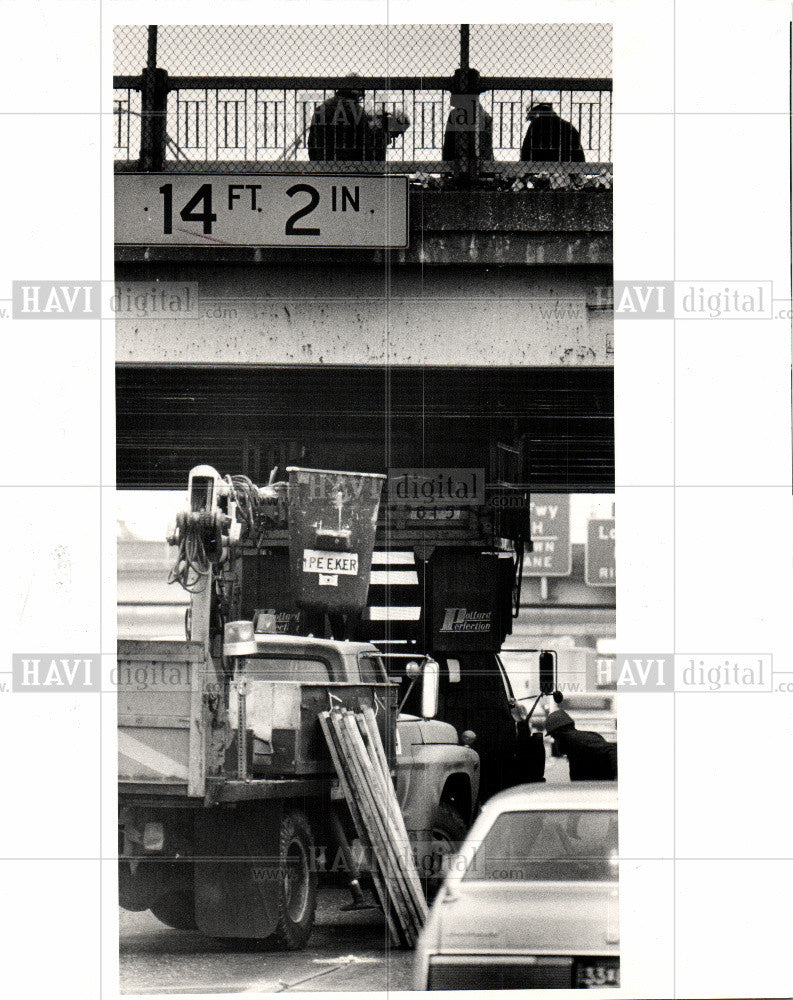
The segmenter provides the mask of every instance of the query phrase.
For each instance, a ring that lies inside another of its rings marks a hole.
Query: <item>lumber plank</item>
[[[361,787],[368,807],[373,815],[391,867],[390,873],[410,921],[412,930],[417,934],[423,921],[423,914],[411,894],[405,869],[407,863],[412,863],[412,856],[405,858],[398,849],[399,839],[388,815],[388,807],[377,781],[376,776],[355,719],[352,713],[346,712],[343,716],[343,720],[349,734],[351,748],[356,766],[360,769],[362,777]]]
[[[427,920],[427,905],[413,858],[412,842],[407,831],[386,760],[373,712],[368,707],[357,717],[359,728],[367,732],[369,739],[369,745],[379,763],[379,775],[384,802],[388,805],[389,817],[395,828],[400,851],[405,860],[404,869],[407,882],[422,924]]]
[[[341,750],[342,766],[349,771],[349,784],[357,807],[360,811],[374,859],[380,872],[385,893],[395,913],[400,942],[412,947],[415,943],[415,935],[412,930],[412,922],[401,894],[395,891],[391,875],[391,865],[388,853],[387,839],[379,828],[371,799],[366,794],[366,786],[356,749],[351,745],[343,713],[336,710],[331,718]]]
[[[369,835],[351,788],[346,770],[343,764],[339,746],[329,712],[324,712],[319,715],[320,722],[337,775],[358,835],[364,845],[374,854]],[[373,884],[385,918],[391,943],[397,945],[402,942],[392,914],[389,894],[379,872],[375,870],[371,872]]]

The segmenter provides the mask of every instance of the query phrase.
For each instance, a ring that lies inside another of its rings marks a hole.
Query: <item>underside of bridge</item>
[[[570,492],[612,492],[614,487],[613,419],[613,370],[609,368],[479,368],[356,366],[119,366],[117,370],[117,476],[119,488],[183,488],[190,467],[207,462],[223,473],[246,473],[255,481],[265,481],[273,465],[297,464],[378,472],[395,467],[492,467],[495,442],[521,448],[523,475],[533,491]]]

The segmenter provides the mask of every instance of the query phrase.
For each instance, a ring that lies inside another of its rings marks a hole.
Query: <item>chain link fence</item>
[[[611,26],[607,24],[486,25],[120,26],[115,31],[114,125],[115,155],[121,169],[197,170],[215,168],[270,170],[328,170],[370,170],[409,173],[416,182],[433,187],[465,179],[480,186],[526,188],[611,186]]]

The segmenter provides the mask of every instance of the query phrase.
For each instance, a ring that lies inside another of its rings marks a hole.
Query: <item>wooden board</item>
[[[408,946],[414,946],[427,915],[427,908],[413,857],[412,847],[399,806],[373,710],[368,707],[358,712],[336,707],[320,714],[320,721],[344,795],[361,841],[371,853],[374,867],[373,876],[377,893],[392,932],[396,931],[399,941]]]

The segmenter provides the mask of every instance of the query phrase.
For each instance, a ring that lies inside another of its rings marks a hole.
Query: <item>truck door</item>
[[[492,653],[461,652],[454,655],[440,655],[436,656],[440,666],[439,717],[453,725],[459,733],[471,729],[477,736],[473,746],[481,758],[480,800],[483,801],[512,783],[517,738],[516,727],[509,706],[511,695],[507,680],[499,667],[497,656]]]

